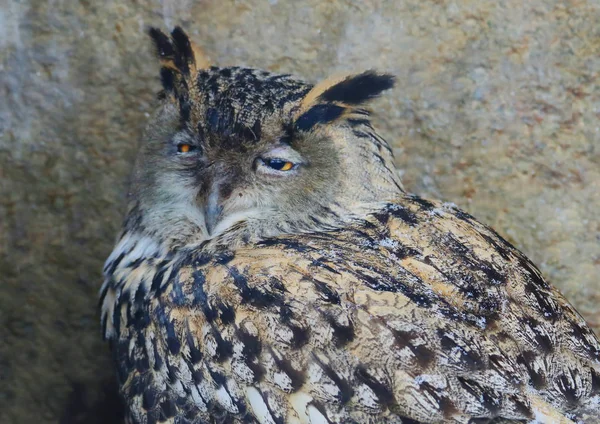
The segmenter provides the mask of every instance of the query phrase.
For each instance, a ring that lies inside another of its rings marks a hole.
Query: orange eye
[[[279,159],[269,159],[271,160],[266,160],[265,163],[270,167],[276,170],[281,171],[287,171],[291,170],[294,166],[294,163],[287,161],[286,161]]]
[[[185,153],[189,152],[191,149],[191,145],[187,144],[180,144],[176,147],[178,148],[178,152]]]
[[[281,171],[287,171],[293,168],[293,163],[291,162],[285,162],[285,163],[281,169]]]

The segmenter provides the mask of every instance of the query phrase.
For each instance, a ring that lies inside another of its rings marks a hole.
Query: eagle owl
[[[160,105],[144,135],[135,168],[127,216],[114,250],[106,262],[101,296],[103,336],[110,342],[129,423],[413,423],[600,422],[600,343],[578,313],[527,258],[495,232],[451,204],[425,200],[405,192],[394,168],[391,148],[373,129],[367,103],[393,85],[393,77],[371,71],[329,79],[314,86],[288,76],[238,67],[213,67],[179,27],[168,36],[155,28],[150,31],[162,65]]]

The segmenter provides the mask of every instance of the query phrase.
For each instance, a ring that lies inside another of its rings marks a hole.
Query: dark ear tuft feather
[[[321,94],[318,99],[321,101],[332,102],[340,102],[349,105],[359,105],[376,97],[384,91],[393,88],[395,77],[388,74],[379,74],[373,71],[367,71],[358,75],[350,76],[341,82],[330,87]]]
[[[148,32],[153,41],[162,66],[161,71],[161,79],[163,86],[165,92],[174,92],[180,90],[180,93],[187,89],[187,81],[195,79],[199,69],[204,69],[209,66],[209,62],[201,49],[195,46],[181,27],[177,27],[171,32],[170,37],[157,28],[150,28]]]
[[[333,121],[340,117],[346,109],[342,107],[334,104],[319,104],[312,107],[298,118],[295,122],[296,129],[303,131],[308,131],[318,124],[325,124]]]
[[[172,32],[171,34],[177,54],[175,55],[174,62],[176,67],[185,75],[189,75],[190,69],[190,65],[195,63],[194,53],[191,44],[190,39],[181,27],[177,26]]]
[[[161,59],[172,59],[175,54],[171,41],[167,35],[157,28],[151,27],[149,30],[149,35],[153,40],[158,54]]]

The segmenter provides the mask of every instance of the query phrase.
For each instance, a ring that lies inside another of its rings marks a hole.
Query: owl
[[[600,342],[580,315],[524,255],[491,229],[451,204],[427,200],[405,192],[394,168],[392,150],[372,126],[368,102],[393,86],[394,77],[372,71],[331,78],[313,85],[291,77],[253,69],[212,66],[180,27],[169,35],[150,29],[161,64],[160,104],[143,136],[133,176],[127,215],[113,251],[106,262],[100,303],[103,335],[110,343],[129,423],[249,423],[272,424],[387,423],[600,423]]]

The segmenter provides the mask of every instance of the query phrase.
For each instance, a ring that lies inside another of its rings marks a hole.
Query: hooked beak
[[[212,236],[215,229],[220,221],[222,217],[223,207],[220,200],[220,185],[217,183],[211,185],[210,190],[207,197],[204,209],[205,221],[208,233],[208,234]]]

